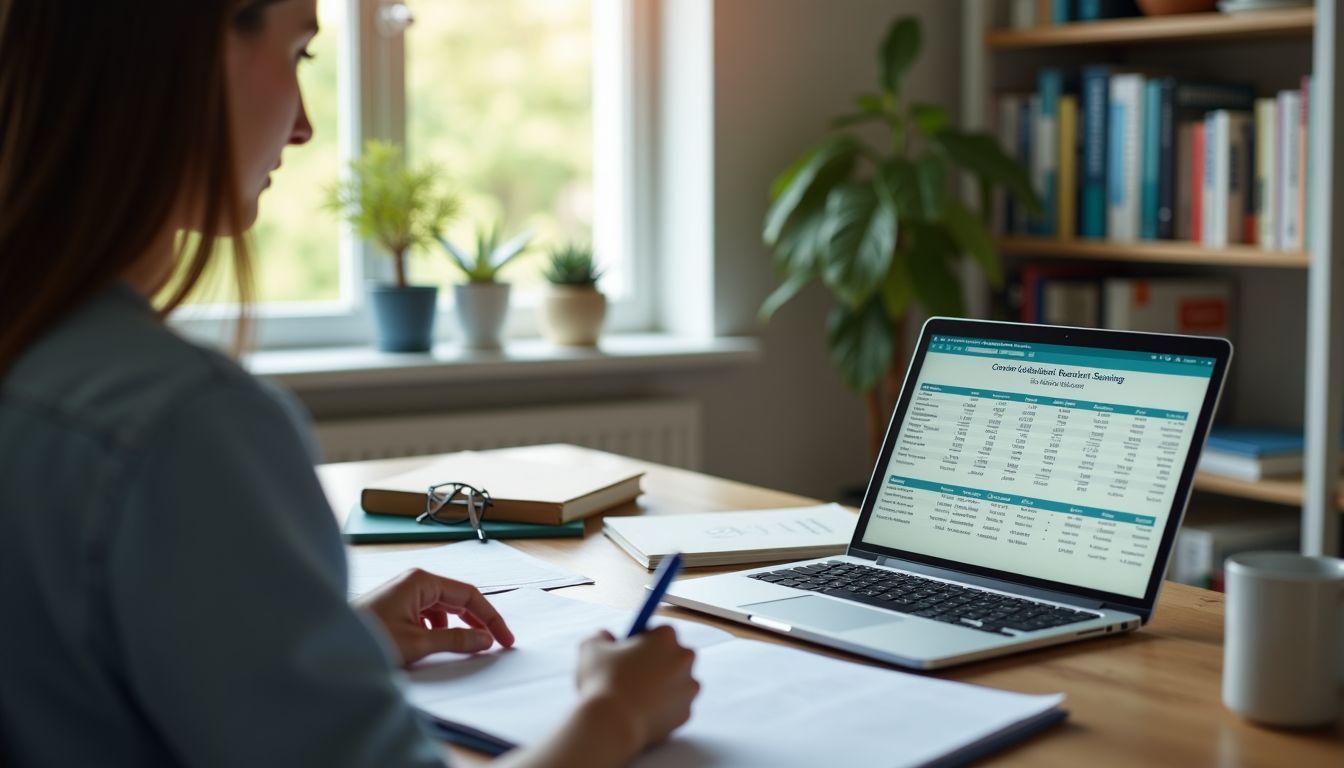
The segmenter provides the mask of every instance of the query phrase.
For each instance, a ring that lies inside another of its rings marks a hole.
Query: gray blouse
[[[126,285],[119,284],[79,309],[31,346],[0,383],[0,765],[442,765],[442,752],[402,697],[385,640],[346,600],[345,557],[334,519],[314,473],[301,408],[222,356],[189,343],[165,328],[146,301]]]

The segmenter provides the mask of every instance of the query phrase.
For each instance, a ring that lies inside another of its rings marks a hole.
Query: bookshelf
[[[1262,39],[1295,39],[1310,40],[1315,29],[1315,8],[1291,8],[1233,15],[1207,13],[1158,17],[1127,18],[1084,23],[1073,23],[1027,30],[999,29],[986,32],[983,45],[992,50],[1034,49],[1126,45],[1160,45],[1180,42],[1239,41]]]
[[[1014,236],[1006,236],[995,239],[1000,253],[1015,256],[1179,265],[1271,268],[1303,270],[1309,267],[1309,254],[1269,251],[1247,245],[1237,245],[1221,248],[1208,248],[1192,242],[1171,240],[1124,242],[1082,239],[1060,239]]]
[[[1344,256],[1339,248],[1344,232],[1335,233],[1334,221],[1344,221],[1344,174],[1319,172],[1309,179],[1312,210],[1309,253],[1267,251],[1248,245],[1214,248],[1180,240],[1113,242],[1101,240],[1064,240],[1012,235],[995,239],[1005,257],[1163,266],[1203,270],[1257,270],[1242,274],[1247,283],[1282,274],[1304,286],[1270,315],[1242,319],[1273,328],[1296,328],[1305,307],[1305,339],[1296,331],[1285,331],[1281,345],[1297,345],[1306,358],[1303,369],[1239,352],[1233,366],[1277,366],[1283,375],[1276,387],[1298,388],[1305,406],[1302,417],[1308,431],[1304,478],[1248,482],[1199,473],[1194,484],[1198,491],[1301,507],[1303,553],[1339,555],[1344,491],[1339,484],[1337,436],[1341,431],[1341,395],[1344,391]],[[1016,69],[1044,66],[1078,67],[1087,63],[1149,57],[1164,68],[1181,53],[1237,50],[1235,46],[1269,46],[1251,49],[1271,56],[1286,49],[1310,60],[1313,88],[1313,168],[1333,169],[1333,148],[1344,140],[1344,122],[1334,120],[1334,104],[1343,99],[1344,71],[1336,57],[1336,41],[1344,38],[1344,25],[1333,3],[1318,3],[1319,8],[1297,8],[1231,15],[1216,13],[1121,19],[1020,29],[996,28],[993,17],[1001,5],[988,0],[964,0],[962,95],[962,119],[969,127],[990,131],[991,96]]]

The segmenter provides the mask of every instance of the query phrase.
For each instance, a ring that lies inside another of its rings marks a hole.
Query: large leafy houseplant
[[[848,387],[867,398],[870,448],[875,454],[898,389],[905,358],[901,345],[906,319],[916,303],[931,314],[960,315],[964,310],[959,272],[962,256],[968,254],[992,285],[1002,283],[1002,267],[987,226],[993,192],[1002,187],[1030,212],[1040,211],[1026,171],[1004,152],[993,135],[956,129],[943,107],[904,100],[901,86],[920,50],[920,25],[915,18],[900,18],[889,28],[878,54],[879,91],[856,96],[857,111],[834,119],[830,134],[804,154],[774,181],[763,229],[763,241],[772,251],[780,284],[760,309],[765,320],[816,279],[829,288],[836,301],[826,323],[830,357]],[[963,202],[956,190],[959,171],[974,179],[979,209]],[[877,126],[890,142],[884,151],[864,140],[853,128]]]

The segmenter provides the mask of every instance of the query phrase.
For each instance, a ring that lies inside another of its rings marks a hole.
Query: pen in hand
[[[679,572],[682,562],[682,554],[678,552],[662,560],[654,574],[654,580],[647,598],[636,617],[628,633],[627,638],[633,637],[644,631],[648,621],[652,616],[662,598]]]

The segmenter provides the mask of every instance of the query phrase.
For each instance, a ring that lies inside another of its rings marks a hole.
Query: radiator
[[[649,400],[414,415],[383,418],[317,422],[314,431],[325,461],[349,461],[552,443],[570,443],[687,469],[700,470],[701,454],[701,422],[699,402],[681,399]]]

